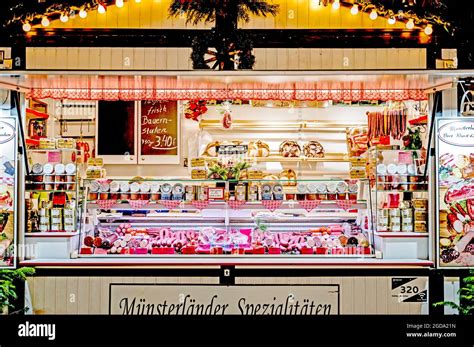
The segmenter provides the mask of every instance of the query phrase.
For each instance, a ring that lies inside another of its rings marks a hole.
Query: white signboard
[[[339,315],[340,288],[338,284],[316,285],[236,285],[229,286],[213,285],[169,285],[144,283],[122,284],[110,283],[109,314],[136,315]]]
[[[474,261],[474,137],[474,117],[464,118],[439,118],[437,123],[438,127],[437,135],[437,191],[438,219],[436,224],[438,228],[438,264],[442,267],[474,267]]]

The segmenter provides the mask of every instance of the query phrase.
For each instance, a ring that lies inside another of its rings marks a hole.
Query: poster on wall
[[[438,203],[438,264],[442,267],[474,267],[474,117],[468,118],[440,118],[437,122],[437,173],[438,183],[437,187]]]
[[[179,164],[180,145],[179,134],[180,127],[178,113],[178,106],[177,101],[146,100],[141,102],[139,123],[140,121],[140,162],[144,164]]]
[[[134,315],[270,315],[340,315],[340,289],[338,284],[288,285],[234,285],[230,286],[208,285],[173,285],[142,283],[111,283],[109,289],[109,314]]]
[[[13,117],[1,117],[0,120],[0,268],[11,267],[15,267],[16,221],[16,160],[17,156],[16,137],[17,132],[16,119]]]

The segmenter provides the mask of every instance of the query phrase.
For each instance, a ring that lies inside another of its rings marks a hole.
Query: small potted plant
[[[439,302],[434,304],[434,306],[448,306],[454,309],[458,310],[460,315],[474,315],[474,270],[470,270],[470,276],[464,278],[463,282],[464,286],[462,286],[458,291],[461,303],[459,304],[449,301],[445,301]]]
[[[34,274],[35,270],[29,267],[22,267],[24,268],[14,269],[15,270],[6,269],[0,270],[0,311],[3,314],[8,314],[9,308],[13,308],[13,301],[18,298],[17,289],[15,281],[25,281],[27,277]]]

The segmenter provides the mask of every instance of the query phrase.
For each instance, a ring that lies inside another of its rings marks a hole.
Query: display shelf
[[[43,190],[29,189],[25,189],[26,192],[36,192],[40,193],[43,192],[56,193],[60,193],[64,192],[65,193],[76,192],[76,190]]]
[[[25,183],[30,184],[54,184],[52,185],[57,184],[76,184],[76,182],[61,182],[63,181],[59,182],[32,182],[28,181]],[[52,174],[51,176],[53,176]]]
[[[163,209],[163,206],[157,202],[152,202],[138,208],[134,208],[128,203],[117,203],[111,206],[111,210],[146,210]],[[317,210],[338,210],[343,209],[334,201],[325,201],[323,200],[319,206],[314,209]],[[282,205],[277,209],[305,209],[298,204],[298,201],[283,201]],[[256,202],[247,202],[243,205],[238,208],[240,209],[266,209],[260,201]],[[227,203],[223,201],[213,201],[204,209],[221,209],[226,207]],[[367,208],[367,200],[358,200],[355,204],[351,205],[350,209],[358,209]],[[95,200],[88,200],[87,204],[87,208],[92,209],[102,209],[96,202]],[[175,209],[181,209],[185,206],[193,208],[192,201],[182,201]]]
[[[50,231],[46,232],[29,232],[25,233],[25,237],[30,237],[28,238],[37,237],[41,237],[45,238],[50,237],[73,237],[79,235],[79,232],[75,231]]]
[[[343,163],[345,162],[349,162],[349,158],[347,154],[328,153],[322,158],[311,158],[302,156],[298,157],[285,157],[278,155],[271,155],[267,157],[246,157],[244,160],[251,162],[286,162],[291,163],[314,162],[339,162]],[[214,157],[204,157],[206,161],[214,161],[217,159]]]
[[[190,183],[194,182],[199,183],[236,183],[243,182],[241,183],[252,182],[280,182],[287,183],[289,178],[277,179],[244,179],[228,180],[206,179],[173,178],[148,178],[138,179],[132,180],[131,178],[117,177],[108,177],[106,178],[84,178],[82,181],[87,182],[99,180],[111,181],[144,182],[186,182]],[[352,179],[335,177],[330,177],[328,178],[316,178],[298,179],[294,181],[295,183],[302,182],[302,183],[309,182],[315,182],[348,181],[346,180],[355,181],[369,181],[369,178],[356,178]]]
[[[424,237],[428,238],[430,233],[426,232],[399,232],[381,231],[377,231],[376,230],[375,235],[381,237],[398,237],[396,238],[403,237],[409,238],[412,237]]]
[[[68,151],[72,151],[76,152],[79,150],[72,148],[56,148],[54,149],[28,149],[28,152],[55,152]]]
[[[276,121],[270,123],[266,121],[236,120],[232,122],[232,130],[265,131],[281,131],[285,130],[292,131],[298,131],[302,130],[307,131],[330,132],[340,132],[344,131],[349,127],[356,127],[365,126],[368,124],[361,122],[345,122],[323,121],[322,120],[316,121],[307,120],[290,122],[280,122]],[[201,120],[198,126],[202,129],[222,130],[222,122],[219,120]]]
[[[395,192],[402,193],[425,193],[429,191],[425,189],[423,190],[404,190],[396,189],[392,189],[390,190],[376,190],[377,193],[397,193]],[[424,184],[426,184],[425,182]]]

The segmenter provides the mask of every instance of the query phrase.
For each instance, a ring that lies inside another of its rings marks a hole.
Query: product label
[[[252,180],[259,179],[263,179],[263,172],[258,170],[250,170],[252,171],[247,171],[247,175],[248,179]]]
[[[57,142],[57,148],[64,149],[74,149],[75,147],[75,141],[72,139],[58,139]]]
[[[97,166],[102,167],[103,165],[103,158],[97,157],[95,158],[89,158],[87,162],[87,165],[90,166]]]
[[[191,167],[201,167],[205,166],[205,159],[203,158],[194,158],[192,159],[191,160]]]
[[[207,171],[205,170],[193,169],[191,172],[191,178],[194,179],[206,179],[207,177]]]
[[[209,200],[222,200],[224,197],[224,188],[209,188],[208,191],[208,196]]]

